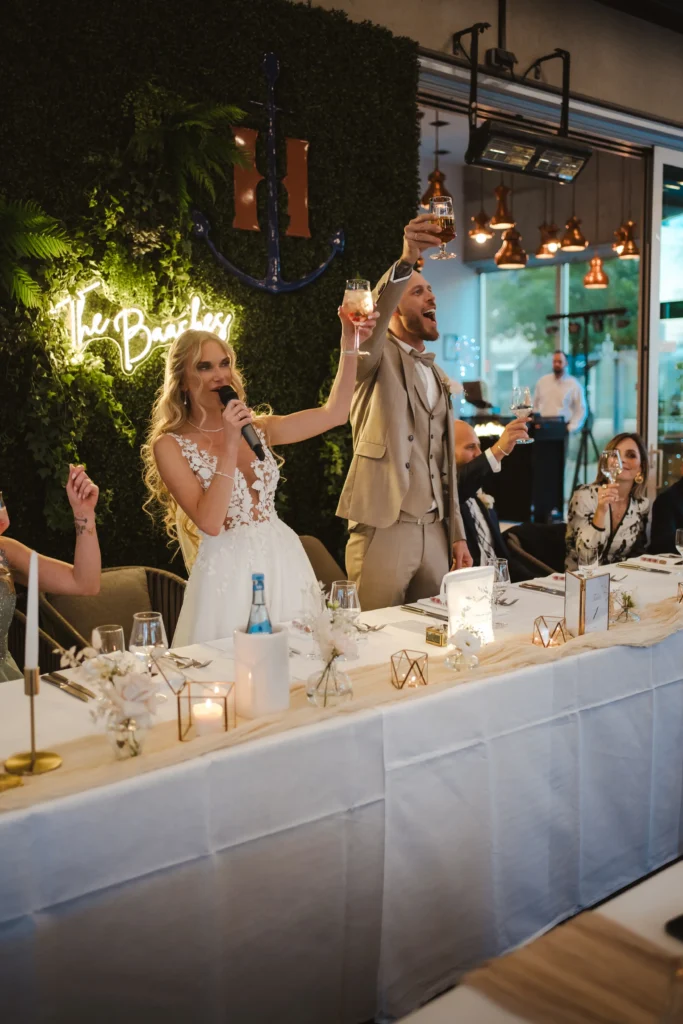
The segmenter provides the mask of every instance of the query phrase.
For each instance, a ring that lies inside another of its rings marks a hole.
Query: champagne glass
[[[599,471],[604,479],[610,484],[614,484],[618,478],[623,469],[623,464],[619,450],[606,450],[601,453],[599,463]]]
[[[439,228],[439,234],[441,242],[438,253],[431,254],[430,259],[440,260],[456,258],[456,254],[446,252],[446,245],[456,238],[455,222],[452,199],[446,196],[431,198],[428,210]]]
[[[151,654],[154,649],[160,647],[168,651],[168,644],[163,621],[161,614],[157,612],[140,612],[134,614],[129,646],[129,651],[137,656],[144,665],[145,671],[149,668],[151,661]]]
[[[508,560],[500,558],[490,559],[488,564],[494,568],[493,597],[494,607],[500,604],[504,601],[506,588],[510,581]],[[500,620],[493,623],[495,627],[500,627],[505,625],[504,621]]]
[[[115,624],[106,624],[92,629],[91,641],[93,648],[102,654],[110,654],[118,651],[125,652],[125,641],[123,628]]]
[[[340,580],[332,583],[330,593],[330,604],[340,612],[344,621],[354,630],[354,634],[359,633],[355,627],[356,621],[360,615],[361,609],[356,583],[348,580]]]
[[[511,404],[510,408],[518,420],[526,421],[533,411],[533,404],[529,387],[520,387],[513,387]],[[516,441],[517,445],[524,444],[534,443],[534,438],[521,438]]]
[[[369,280],[357,278],[358,279],[347,280],[342,305],[342,310],[354,324],[355,335],[354,348],[360,354],[367,354],[367,352],[361,352],[359,348],[359,327],[367,321],[369,315],[373,312],[374,306]]]
[[[593,576],[599,567],[599,556],[597,548],[585,548],[581,547],[578,551],[577,555],[579,574],[585,578],[589,578]]]

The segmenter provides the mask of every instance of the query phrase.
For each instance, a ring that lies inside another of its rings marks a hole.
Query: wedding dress
[[[298,536],[278,518],[275,508],[275,494],[280,475],[276,460],[266,445],[265,436],[259,428],[255,427],[265,451],[265,460],[254,459],[251,465],[256,478],[250,490],[245,476],[236,468],[231,498],[224,526],[216,537],[200,532],[201,541],[190,575],[173,642],[175,647],[230,637],[236,628],[246,628],[252,600],[252,572],[264,573],[266,602],[272,624],[289,621],[306,613],[316,587],[315,574]],[[217,458],[199,448],[195,442],[172,433],[203,489],[207,489],[215,473]],[[251,490],[258,494],[258,501],[254,502]]]

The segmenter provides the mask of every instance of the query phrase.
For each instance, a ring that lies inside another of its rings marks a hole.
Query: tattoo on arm
[[[405,279],[405,278],[410,276],[413,270],[413,264],[404,260],[399,260],[395,265],[394,273],[393,277],[394,281]]]
[[[87,533],[92,536],[95,532],[95,522],[93,521],[92,525],[88,526],[88,517],[84,517],[74,516],[75,530],[77,537]]]

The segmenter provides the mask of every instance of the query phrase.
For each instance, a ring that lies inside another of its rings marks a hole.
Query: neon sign
[[[201,299],[196,295],[191,298],[189,311],[177,318],[157,325],[151,324],[145,312],[137,307],[121,308],[108,317],[99,311],[90,316],[87,312],[88,296],[103,285],[101,281],[96,281],[76,292],[76,297],[70,296],[52,307],[51,314],[66,313],[74,363],[82,361],[84,352],[92,340],[99,338],[107,338],[119,346],[123,373],[132,375],[136,368],[143,364],[157,348],[168,345],[187,329],[210,331],[225,341],[229,340],[233,314],[228,312],[201,312]]]

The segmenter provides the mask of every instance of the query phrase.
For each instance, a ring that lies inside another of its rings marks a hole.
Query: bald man
[[[419,215],[405,227],[402,255],[376,286],[376,303],[380,314],[371,337],[363,344],[368,353],[359,358],[356,385],[350,417],[353,434],[354,454],[336,514],[348,518],[350,534],[346,552],[347,575],[357,583],[362,610],[395,605],[438,594],[443,577],[450,569],[472,565],[465,538],[457,493],[450,395],[446,374],[437,367],[426,345],[439,339],[435,297],[427,280],[412,268],[423,250],[439,245],[438,229],[430,215]]]
[[[492,558],[503,558],[508,559],[511,579],[516,582],[530,578],[523,566],[512,557],[500,528],[494,508],[489,508],[479,495],[494,474],[501,471],[502,460],[514,452],[517,440],[529,437],[525,421],[514,420],[507,425],[499,440],[483,454],[476,433],[471,425],[461,420],[455,420],[455,453],[458,476],[458,487],[461,513],[469,550],[475,565],[487,565]]]

